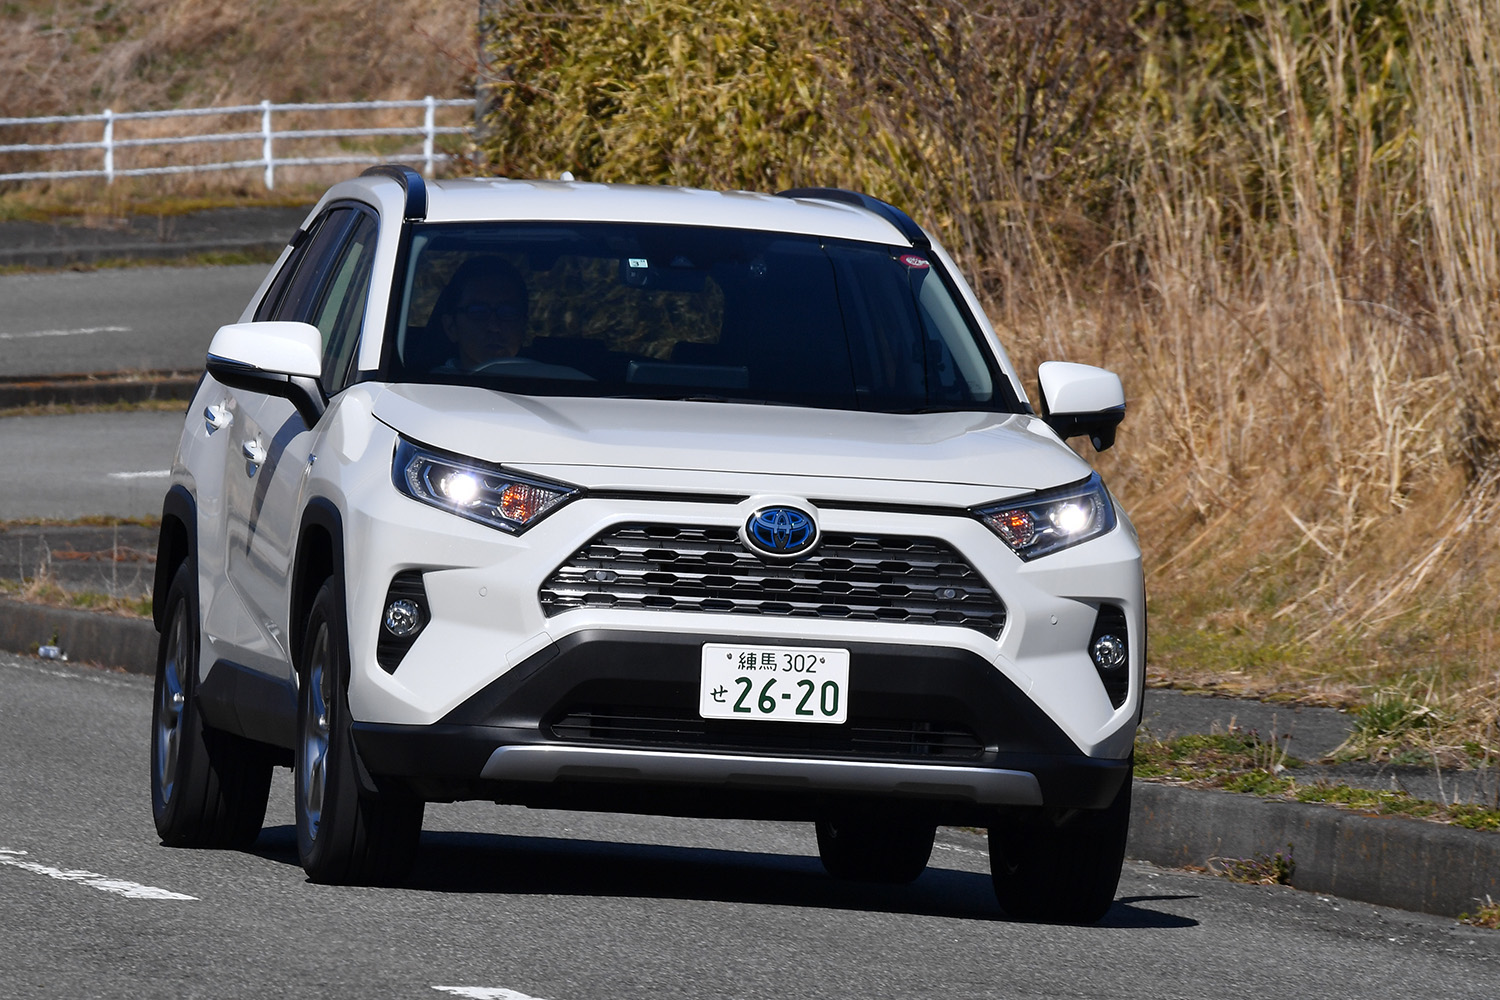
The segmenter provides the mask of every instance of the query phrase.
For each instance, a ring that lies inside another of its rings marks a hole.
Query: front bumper
[[[379,783],[395,782],[431,800],[486,799],[542,806],[753,818],[808,818],[823,814],[843,800],[893,800],[953,822],[976,821],[1003,807],[1103,808],[1128,774],[1129,760],[1089,758],[1012,682],[972,651],[851,642],[850,718],[841,725],[702,719],[696,713],[701,644],[736,639],[729,635],[669,635],[599,630],[571,634],[530,657],[432,726],[354,723],[355,742],[365,767]]]

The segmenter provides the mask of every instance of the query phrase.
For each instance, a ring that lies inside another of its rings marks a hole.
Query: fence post
[[[425,164],[425,174],[430,177],[433,173],[434,167],[435,102],[435,98],[429,94],[425,99],[425,132],[423,148]]]
[[[263,155],[265,163],[265,172],[264,179],[266,190],[274,190],[274,172],[273,139],[271,116],[271,102],[264,99],[261,103],[262,113]]]
[[[102,144],[104,152],[104,167],[107,183],[112,184],[114,177],[114,160],[113,137],[114,116],[111,109],[107,108],[103,110],[104,126]]]

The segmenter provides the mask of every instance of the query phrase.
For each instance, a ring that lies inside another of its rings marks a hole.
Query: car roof
[[[717,192],[683,187],[493,178],[427,180],[425,221],[435,223],[470,221],[588,221],[699,225],[812,235],[886,244],[912,245],[912,241],[884,214],[859,205],[817,197],[786,197],[742,191]],[[383,188],[399,184],[393,177],[365,176],[347,183]]]

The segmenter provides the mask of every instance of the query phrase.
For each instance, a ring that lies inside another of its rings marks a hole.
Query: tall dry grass
[[[844,104],[828,116],[843,157],[831,169],[933,221],[975,279],[1022,366],[1057,356],[1107,365],[1123,373],[1132,402],[1122,446],[1101,459],[1145,537],[1154,619],[1153,675],[1162,680],[1354,702],[1396,687],[1430,704],[1446,740],[1490,740],[1500,698],[1496,652],[1500,570],[1495,530],[1500,453],[1500,327],[1496,326],[1500,192],[1490,160],[1500,145],[1500,24],[1479,0],[1438,0],[1417,17],[1402,3],[1343,0],[1221,0],[1137,7],[1085,1],[864,0],[838,8],[830,23],[849,43],[824,74],[840,82]]]
[[[186,105],[247,103],[267,99],[279,102],[461,96],[471,89],[475,63],[476,4],[466,0],[324,0],[312,5],[279,0],[71,0],[13,0],[5,5],[5,29],[0,36],[0,116],[86,113],[111,105],[116,110],[149,110]]]
[[[1132,426],[1146,433],[1113,462],[1116,487],[1130,498],[1152,554],[1149,582],[1178,636],[1155,665],[1163,675],[1364,698],[1392,686],[1416,690],[1439,711],[1448,739],[1491,740],[1500,696],[1495,642],[1500,559],[1496,538],[1500,329],[1494,323],[1500,278],[1495,242],[1500,183],[1490,165],[1500,140],[1500,26],[1478,0],[1442,0],[1413,22],[1405,52],[1363,52],[1352,1],[1280,3],[1259,4],[1249,53],[1258,71],[1236,114],[1221,117],[1210,148],[1179,126],[1203,98],[1183,78],[1164,82],[1164,115],[1137,118],[1129,225],[1117,231],[1119,251],[1135,255],[1142,282],[1082,304],[1080,322],[1129,328],[1132,349],[1113,355],[1132,390]],[[1401,110],[1373,113],[1394,98]]]

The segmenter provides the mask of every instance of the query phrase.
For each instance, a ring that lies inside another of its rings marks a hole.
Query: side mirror
[[[271,321],[227,325],[220,328],[211,342],[206,363],[207,371],[218,381],[228,387],[287,398],[310,427],[314,425],[326,409],[326,399],[320,386],[322,339],[317,327],[301,322]]]
[[[1116,430],[1125,416],[1125,397],[1120,379],[1115,373],[1093,366],[1063,362],[1044,362],[1037,368],[1043,419],[1063,439],[1087,434],[1097,452],[1105,450],[1114,445]]]

